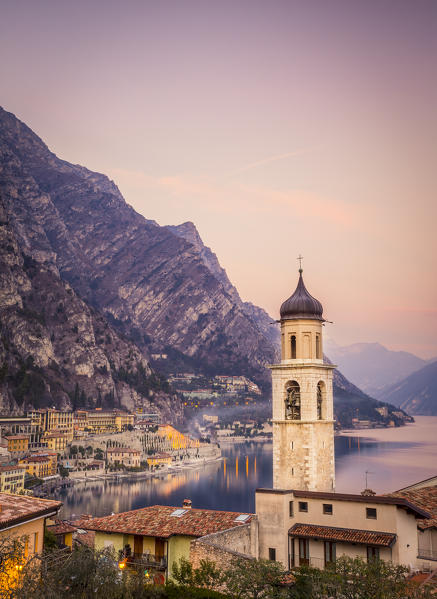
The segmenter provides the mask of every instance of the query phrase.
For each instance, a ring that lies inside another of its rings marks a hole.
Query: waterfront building
[[[106,450],[108,466],[110,464],[118,464],[129,467],[139,467],[140,463],[141,451],[130,448],[124,447],[112,447]]]
[[[147,459],[147,463],[149,467],[150,468],[154,468],[159,467],[163,465],[171,465],[172,461],[172,457],[170,454],[164,453],[159,453],[149,456]]]
[[[24,467],[16,465],[9,465],[0,467],[0,493],[18,493],[24,490],[24,483],[26,470]]]
[[[132,561],[142,565],[148,571],[154,581],[162,583],[171,576],[173,564],[183,558],[190,559],[190,545],[193,540],[250,524],[253,515],[234,512],[189,508],[191,502],[187,501],[182,508],[157,505],[104,517],[87,519],[80,522],[80,528],[95,531],[95,546],[97,550],[112,546],[120,556],[120,560],[128,567]],[[246,527],[241,532],[246,534]]]

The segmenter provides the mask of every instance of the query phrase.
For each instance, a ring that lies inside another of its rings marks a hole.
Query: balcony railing
[[[166,557],[162,556],[158,556],[148,553],[134,553],[126,558],[127,564],[134,566],[139,566],[152,569],[159,570],[166,570],[167,566],[167,562]]]

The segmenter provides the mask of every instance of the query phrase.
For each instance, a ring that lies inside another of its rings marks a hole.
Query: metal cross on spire
[[[300,253],[297,259],[299,262],[299,272],[302,272],[302,262],[303,258]]]

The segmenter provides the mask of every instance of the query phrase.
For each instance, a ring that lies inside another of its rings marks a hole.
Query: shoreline
[[[92,474],[88,476],[60,479],[70,487],[82,483],[104,481],[109,480],[132,479],[137,479],[158,478],[164,475],[177,473],[186,470],[192,470],[212,462],[224,460],[223,455],[206,458],[201,458],[195,461],[169,467],[164,469],[153,471],[129,472],[105,472],[101,474]],[[57,487],[55,493],[62,489],[62,487]]]

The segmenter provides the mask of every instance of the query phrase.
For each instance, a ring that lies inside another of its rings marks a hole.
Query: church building
[[[256,512],[258,523],[258,557],[282,562],[286,568],[308,564],[321,568],[334,561],[341,555],[356,556],[369,560],[379,557],[386,560],[415,567],[419,564],[417,523],[429,520],[430,514],[404,497],[379,496],[371,492],[360,494],[335,493],[334,425],[333,408],[333,365],[323,361],[323,306],[306,289],[300,268],[296,290],[280,307],[281,345],[281,362],[270,367],[272,372],[273,428],[273,489],[256,489]]]

